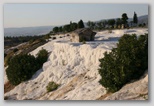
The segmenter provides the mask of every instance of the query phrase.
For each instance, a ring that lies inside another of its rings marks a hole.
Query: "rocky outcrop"
[[[72,42],[76,42],[89,41],[94,41],[94,39],[96,32],[93,32],[91,29],[87,28],[80,28],[82,29],[78,29],[74,31],[70,34],[71,36],[71,40]]]

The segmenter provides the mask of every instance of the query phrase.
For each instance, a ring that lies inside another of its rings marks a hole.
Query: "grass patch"
[[[51,83],[50,81],[46,87],[47,92],[50,92],[56,90],[58,88],[59,84],[54,83],[56,82],[51,81]]]
[[[14,89],[15,86],[13,85],[9,82],[8,81],[5,85],[4,83],[4,93],[11,91],[13,89]]]

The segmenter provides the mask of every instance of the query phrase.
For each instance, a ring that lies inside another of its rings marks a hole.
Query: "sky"
[[[45,26],[57,26],[67,24],[69,24],[71,20],[73,22],[78,22],[81,18],[84,22],[91,21],[97,21],[103,19],[120,18],[123,13],[127,13],[128,18],[132,18],[134,14],[134,10],[137,14],[137,16],[147,15],[148,13],[148,5],[146,4],[4,4],[4,28],[22,27],[26,27]]]

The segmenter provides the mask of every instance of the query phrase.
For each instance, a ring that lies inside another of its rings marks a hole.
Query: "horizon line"
[[[30,26],[16,27],[4,27],[4,29],[15,28],[29,28],[42,27],[51,27],[49,26],[53,27],[60,26],[64,26],[62,25],[41,25],[43,26],[39,25],[41,26]],[[117,18],[113,18],[103,19],[97,20],[95,21],[107,20],[111,19],[115,19],[120,18],[118,17]],[[146,15],[137,16],[139,17],[144,16],[149,14],[144,14]],[[132,17],[128,19],[134,18]],[[85,23],[89,22],[87,21],[88,22],[83,22]],[[94,20],[93,22],[95,22]],[[65,23],[64,25],[66,25]],[[90,21],[90,20],[89,19],[89,21]]]

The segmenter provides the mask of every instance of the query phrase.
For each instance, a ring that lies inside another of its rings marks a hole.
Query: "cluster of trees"
[[[84,28],[85,27],[83,21],[81,20],[77,23],[71,21],[70,24],[67,24],[63,26],[58,27],[54,27],[52,32],[54,33],[63,32],[70,32],[75,30],[79,28]]]
[[[105,20],[97,22],[88,21],[87,24],[88,27],[92,29],[99,30],[109,28],[114,28],[115,25],[117,29],[118,28],[121,28],[123,23],[124,27],[128,27],[128,17],[126,13],[123,13],[121,17],[122,18],[113,19]],[[132,23],[136,24],[137,26],[138,20],[137,15],[134,11],[134,15]]]
[[[124,28],[125,28],[129,27],[128,22],[128,17],[126,13],[123,13],[121,16],[121,18],[114,19],[104,20],[98,22],[88,21],[86,24],[87,26],[93,30],[99,30],[111,28],[122,28],[122,24]],[[79,28],[83,28],[85,27],[83,22],[81,19],[78,23],[72,22],[74,23],[70,22],[70,24],[65,24],[67,25],[57,27],[57,26],[53,28],[53,29],[50,33],[50,34],[55,33],[61,32],[65,33],[66,32],[70,32],[75,30]],[[134,11],[133,21],[130,22],[130,27],[135,26],[139,25],[138,24],[138,18],[136,13]]]
[[[100,59],[100,67],[99,72],[102,78],[100,81],[100,84],[107,88],[108,91],[113,92],[117,91],[125,84],[131,81],[131,80],[140,78],[148,68],[148,34],[142,35],[141,34],[138,38],[135,34],[131,35],[125,34],[127,35],[122,36],[117,45],[117,48],[111,49],[113,50],[109,53],[105,52],[104,54],[104,58]],[[128,43],[129,41],[129,45]]]
[[[41,68],[44,62],[47,61],[48,56],[48,52],[45,50],[43,49],[39,51],[39,54],[38,52],[36,59],[34,56],[27,54],[20,54],[13,57],[9,60],[8,64],[8,68],[6,69],[6,73],[9,81],[10,81],[11,84],[16,85],[17,85],[24,81],[28,80],[34,75],[37,70]]]

